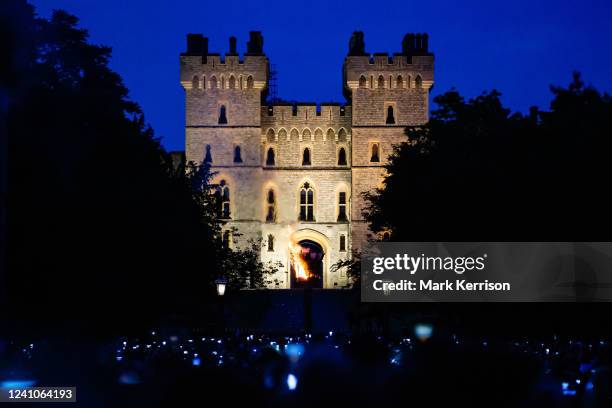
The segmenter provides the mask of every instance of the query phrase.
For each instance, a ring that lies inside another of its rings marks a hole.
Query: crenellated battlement
[[[263,52],[263,38],[260,32],[252,31],[247,46],[247,52],[242,56],[237,53],[235,36],[229,38],[229,52],[224,54],[208,52],[208,39],[201,34],[187,34],[187,52],[181,53],[180,60],[181,65],[180,74],[180,81],[184,89],[266,89],[269,71],[269,64],[268,59]]]
[[[434,55],[428,51],[428,34],[406,34],[402,42],[402,52],[397,52],[391,55],[386,52],[378,52],[371,54],[365,51],[365,44],[362,32],[354,32],[349,43],[349,51],[343,65],[345,97],[352,99],[352,90],[360,88],[373,90],[392,89],[408,90],[413,89],[430,89],[433,84],[433,71]]]
[[[272,105],[262,106],[261,113],[261,119],[262,125],[267,124],[276,123],[284,125],[297,124],[304,122],[323,125],[335,123],[350,126],[352,118],[351,114],[352,110],[350,105],[342,105],[339,103],[324,103],[320,104],[312,103],[303,102],[299,103],[280,103]]]

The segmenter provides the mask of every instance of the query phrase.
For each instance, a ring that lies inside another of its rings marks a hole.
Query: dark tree
[[[13,69],[12,86],[5,109],[9,139],[9,265],[3,276],[8,294],[2,306],[5,316],[33,327],[71,325],[87,327],[136,328],[154,323],[163,315],[185,311],[194,299],[201,299],[214,290],[212,285],[218,266],[218,226],[207,189],[208,174],[185,175],[184,168],[176,169],[144,118],[139,106],[131,101],[119,75],[109,68],[110,48],[89,43],[87,32],[77,27],[77,18],[62,11],[55,11],[49,20],[36,17],[31,7],[22,1],[13,3],[9,16],[16,21],[10,27],[9,70]],[[194,183],[204,183],[203,189],[194,189]]]
[[[393,241],[508,240],[586,240],[609,239],[612,201],[606,187],[612,167],[608,158],[612,142],[609,136],[612,132],[612,101],[610,97],[584,85],[577,73],[568,88],[552,87],[554,97],[549,112],[540,112],[533,107],[528,115],[514,114],[502,106],[498,93],[494,91],[466,101],[454,90],[434,98],[437,108],[433,111],[429,123],[419,128],[409,128],[406,132],[412,143],[397,146],[391,156],[383,189],[366,194],[370,204],[365,214],[374,231],[392,230]]]

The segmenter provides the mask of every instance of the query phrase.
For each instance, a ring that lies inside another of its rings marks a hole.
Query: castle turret
[[[371,55],[365,52],[365,41],[361,32],[354,32],[349,44],[349,51],[344,63],[343,75],[345,96],[352,102],[352,139],[353,187],[352,218],[354,243],[356,247],[367,238],[367,227],[361,215],[365,204],[361,193],[378,187],[384,174],[384,167],[393,145],[407,141],[404,131],[405,127],[425,124],[428,119],[429,91],[433,84],[433,66],[434,58],[428,49],[428,34],[407,34],[402,41],[402,52],[391,55],[387,53],[375,53]]]
[[[268,80],[268,60],[263,51],[263,38],[259,32],[251,32],[246,53],[242,57],[238,54],[235,37],[229,38],[229,52],[224,55],[208,51],[208,39],[200,34],[188,34],[187,39],[187,51],[180,56],[180,82],[185,91],[186,131],[186,160],[197,163],[208,162],[217,174],[215,181],[223,184],[220,188],[224,194],[223,217],[228,219],[227,231],[239,223],[245,240],[259,237],[249,222],[260,218],[259,213],[250,203],[260,198],[258,190],[254,187],[261,176],[260,144],[261,102],[265,98]]]

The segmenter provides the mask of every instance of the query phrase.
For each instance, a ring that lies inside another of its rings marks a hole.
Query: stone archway
[[[290,269],[290,288],[297,288],[310,287],[317,288],[328,288],[329,256],[327,256],[329,247],[327,237],[321,233],[317,231],[309,229],[304,229],[297,231],[291,235],[292,248],[289,261]]]

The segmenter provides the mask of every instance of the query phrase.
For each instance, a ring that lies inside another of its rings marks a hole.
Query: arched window
[[[380,153],[379,144],[377,143],[373,143],[371,146],[371,155],[370,162],[380,162]]]
[[[234,163],[242,163],[243,161],[241,157],[241,147],[239,146],[235,146],[234,151]]]
[[[253,77],[249,75],[247,78],[247,87],[248,89],[252,89],[254,86],[254,84]]]
[[[225,77],[223,76],[221,76],[221,89],[225,89]]]
[[[268,192],[267,196],[266,205],[266,222],[274,222],[276,219],[276,202],[274,190],[270,189]]]
[[[274,142],[275,140],[275,133],[273,129],[269,129],[266,134],[266,138],[268,142]]]
[[[280,140],[289,140],[288,137],[288,135],[285,129],[282,129],[278,132],[278,136]]]
[[[403,83],[403,79],[401,75],[400,74],[397,78],[397,88],[403,88],[404,84]]]
[[[212,159],[211,147],[210,145],[206,145],[204,163],[212,163],[213,160]]]
[[[347,221],[347,199],[346,192],[342,191],[343,192],[339,192],[338,199],[338,221],[341,222]]]
[[[228,123],[226,115],[226,109],[225,105],[221,105],[220,109],[219,114],[218,124],[226,124]]]
[[[387,231],[382,234],[382,240],[385,241],[390,241],[391,237],[391,236],[390,232]]]
[[[381,74],[378,78],[378,85],[377,83],[378,88],[384,88],[385,84],[384,78]]]
[[[393,106],[389,105],[387,108],[387,111],[386,124],[395,124],[394,114],[394,110]]]
[[[338,141],[342,142],[346,142],[347,138],[347,133],[345,129],[343,128],[341,128],[338,133]]]
[[[274,166],[275,164],[275,153],[273,148],[271,147],[269,148],[268,148],[266,156],[266,165],[269,166]]]
[[[308,140],[310,139],[312,141],[311,131],[308,129],[304,129],[302,134],[303,136],[303,140]]]
[[[323,133],[321,129],[316,129],[314,135],[315,136],[314,139],[317,140],[322,140],[323,138]]]
[[[310,165],[311,165],[311,160],[310,149],[308,148],[304,148],[303,153],[303,157],[302,164],[303,166]]]
[[[337,164],[340,166],[346,166],[347,164],[346,152],[345,148],[341,147],[338,151],[338,160]]]
[[[230,219],[230,189],[225,180],[221,180],[217,188],[217,197],[219,201],[220,208],[220,212],[219,216],[224,219]]]
[[[359,88],[366,88],[367,84],[367,81],[365,76],[363,75],[361,75],[359,81]]]
[[[234,76],[232,74],[229,79],[229,89],[235,89],[236,85],[236,81]]]
[[[422,79],[420,75],[417,75],[416,79],[415,77],[415,88],[422,88]]]
[[[295,128],[291,130],[290,134],[290,138],[291,140],[295,140],[299,139],[299,132]]]
[[[334,140],[335,136],[335,134],[334,130],[330,128],[327,132],[327,139],[330,140]]]
[[[216,76],[212,76],[210,80],[211,85],[211,89],[216,89],[217,87],[217,81]]]
[[[268,234],[267,246],[268,252],[273,252],[274,250],[274,236],[270,234],[269,236]]]
[[[300,190],[299,197],[300,207],[299,220],[304,221],[314,221],[314,191],[309,183],[305,182],[302,186]]]
[[[199,89],[199,81],[198,76],[194,76],[192,80],[192,89]]]

